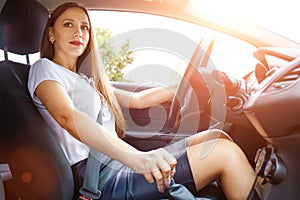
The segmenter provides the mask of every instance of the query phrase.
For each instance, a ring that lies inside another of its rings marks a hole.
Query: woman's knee
[[[219,147],[218,147],[222,158],[223,160],[225,165],[229,165],[226,167],[230,168],[233,166],[231,165],[237,166],[240,164],[238,163],[244,162],[247,160],[245,155],[244,153],[238,145],[232,141],[224,139],[220,139],[218,143]]]
[[[230,136],[224,131],[220,129],[209,129],[206,131],[208,135],[211,135],[211,138],[215,139],[220,138],[231,140],[232,140]]]
[[[198,144],[212,140],[219,139],[225,139],[232,140],[230,136],[225,132],[223,130],[217,129],[209,129],[195,134],[186,139],[186,142],[187,146],[195,145]]]

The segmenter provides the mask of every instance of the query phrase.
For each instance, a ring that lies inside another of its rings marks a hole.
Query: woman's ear
[[[52,45],[55,41],[53,32],[53,28],[51,27],[49,27],[49,41]]]

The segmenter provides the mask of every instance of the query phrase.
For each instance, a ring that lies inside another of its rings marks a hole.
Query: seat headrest
[[[10,52],[22,55],[30,54],[35,53],[39,51],[39,46],[43,31],[47,21],[49,14],[48,10],[38,2],[34,0],[7,0],[0,14],[0,49],[6,48]]]

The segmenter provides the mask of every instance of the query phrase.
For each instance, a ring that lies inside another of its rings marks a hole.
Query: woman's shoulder
[[[41,72],[41,71],[45,72],[58,73],[64,73],[62,74],[68,73],[68,70],[58,65],[52,61],[47,58],[41,58],[35,62],[32,66],[32,70]]]
[[[35,63],[33,63],[32,67],[49,65],[53,65],[54,63],[50,60],[47,58],[42,58],[38,59]]]
[[[49,69],[49,66],[53,65],[52,61],[48,60],[50,59],[45,58],[42,58],[38,59],[35,63],[34,62],[30,68],[30,71],[34,71],[38,70],[38,71],[47,69],[48,67]]]
[[[29,76],[37,76],[46,77],[51,76],[51,77],[55,76],[56,77],[60,76],[60,74],[67,74],[61,68],[61,67],[56,66],[56,64],[50,60],[46,58],[41,58],[35,62],[30,68]]]
[[[65,87],[68,87],[70,81],[73,81],[74,77],[68,73],[68,71],[46,58],[41,58],[35,62],[29,69],[28,82],[31,87],[35,89],[37,85],[46,80],[50,80],[58,82]]]

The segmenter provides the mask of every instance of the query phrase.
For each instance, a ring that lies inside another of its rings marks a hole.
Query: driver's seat
[[[9,60],[6,52],[11,52],[20,55],[28,55],[39,51],[39,43],[44,28],[49,15],[48,10],[35,0],[7,0],[0,14],[0,47],[5,53],[5,60],[0,62],[0,152],[0,181],[4,178],[4,184],[0,183],[1,198],[10,199],[49,199],[69,200],[73,198],[74,188],[74,183],[71,169],[60,147],[57,143],[51,131],[47,126],[38,111],[33,104],[31,99],[27,91],[27,78],[30,65],[17,63]]]

